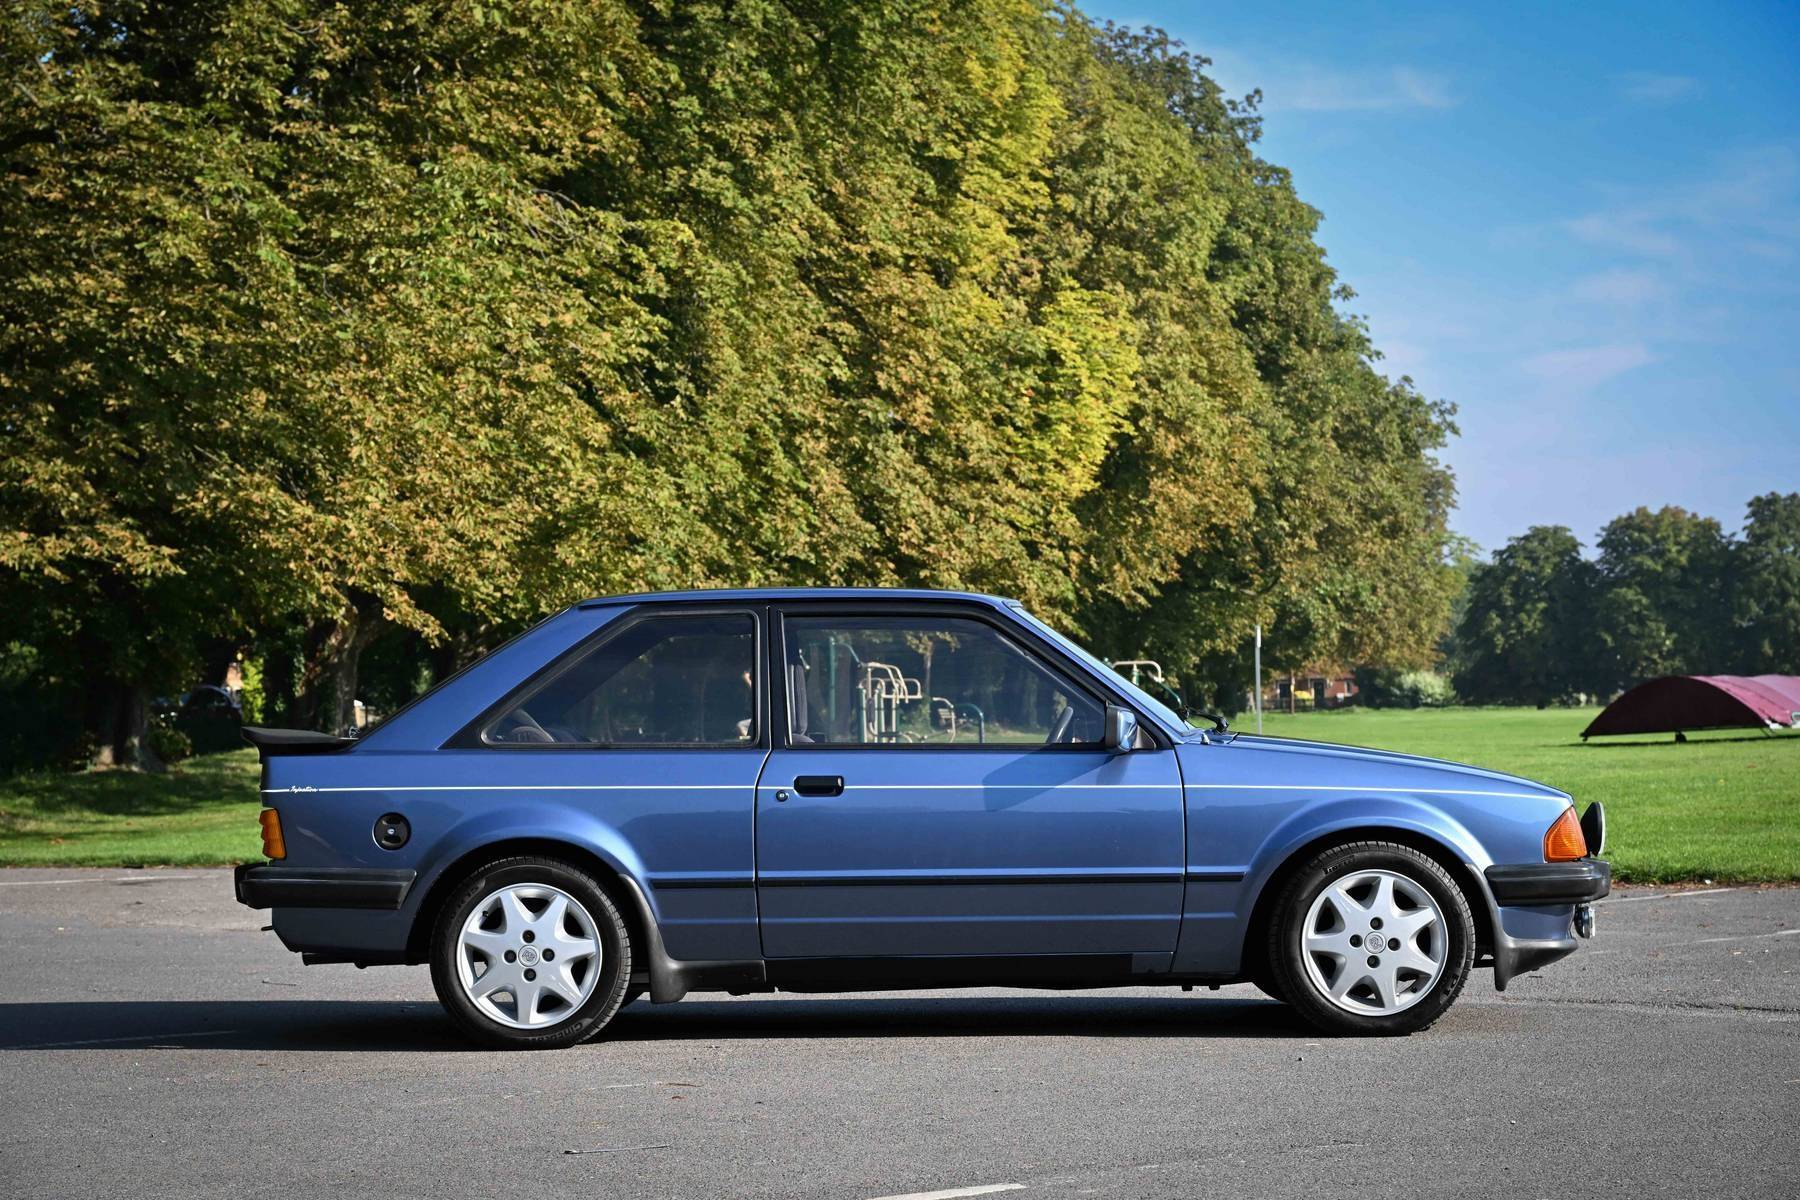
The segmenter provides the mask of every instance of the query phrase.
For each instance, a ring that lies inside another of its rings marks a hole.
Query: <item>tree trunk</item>
[[[226,687],[232,665],[238,660],[240,647],[236,639],[217,638],[208,640],[203,649],[200,682]]]
[[[97,768],[120,767],[160,772],[167,768],[149,746],[146,737],[150,716],[150,698],[148,690],[141,686],[115,681],[103,681],[90,702],[90,726],[96,737],[96,747],[90,764]]]
[[[261,710],[258,715],[262,724],[278,727],[296,725],[298,707],[294,666],[294,648],[286,635],[264,646],[261,656]]]
[[[306,660],[295,707],[304,726],[338,734],[353,725],[360,656],[384,627],[383,607],[377,598],[358,591],[337,620],[318,624],[309,629],[306,641]]]
[[[289,717],[294,728],[323,730],[327,702],[324,694],[326,685],[325,648],[332,635],[336,622],[328,621],[315,621],[308,625],[301,639],[300,655],[301,669],[294,686],[294,697]]]

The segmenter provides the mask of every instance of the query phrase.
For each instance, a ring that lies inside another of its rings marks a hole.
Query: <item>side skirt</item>
[[[912,956],[769,960],[765,965],[768,982],[777,990],[797,992],[834,992],[992,986],[1073,989],[1193,982],[1193,977],[1177,978],[1169,973],[1171,954],[961,956],[940,957]]]

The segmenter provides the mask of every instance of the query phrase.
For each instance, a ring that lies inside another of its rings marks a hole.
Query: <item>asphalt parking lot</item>
[[[1800,1193],[1800,889],[1622,890],[1600,908],[1600,935],[1578,956],[1496,994],[1483,971],[1450,1014],[1425,1035],[1382,1041],[1319,1039],[1249,987],[1190,993],[1149,989],[1060,994],[1001,990],[817,997],[691,998],[675,1006],[634,1005],[619,1017],[612,1040],[545,1055],[468,1050],[438,1013],[424,969],[304,968],[231,899],[227,871],[0,870],[0,1065],[0,1191],[14,1196],[410,1196],[785,1197],[855,1200],[910,1194],[1171,1197],[1207,1195],[1626,1195],[1791,1196]]]

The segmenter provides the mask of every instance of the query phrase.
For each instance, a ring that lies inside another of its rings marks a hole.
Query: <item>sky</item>
[[[1639,506],[1681,505],[1738,530],[1752,495],[1800,489],[1800,3],[1754,3],[1473,6],[1325,3],[1203,4],[1173,0],[1082,0],[1085,13],[1126,25],[1159,25],[1214,63],[1208,71],[1232,96],[1262,90],[1263,157],[1292,171],[1297,193],[1324,215],[1318,237],[1341,279],[1358,293],[1345,308],[1366,318],[1389,375],[1409,375],[1424,394],[1456,404],[1461,432],[1442,455],[1459,479],[1454,528],[1490,552],[1534,524],[1568,525],[1589,546],[1607,520]]]

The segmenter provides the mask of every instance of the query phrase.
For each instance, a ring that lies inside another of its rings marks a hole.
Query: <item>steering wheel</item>
[[[1055,717],[1051,728],[1045,739],[1045,744],[1059,744],[1067,739],[1074,716],[1074,706],[1065,704]]]
[[[517,707],[508,715],[518,721],[515,731],[519,728],[527,728],[540,735],[542,741],[546,743],[553,743],[559,740],[537,722],[523,707]]]

